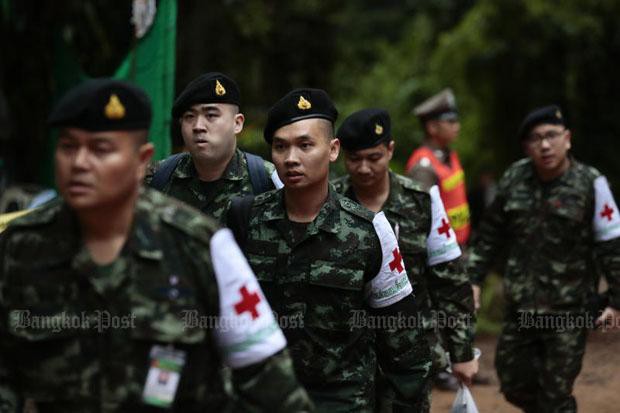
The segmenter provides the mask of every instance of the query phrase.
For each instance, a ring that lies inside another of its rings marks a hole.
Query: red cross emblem
[[[606,203],[603,210],[600,214],[601,217],[604,217],[608,219],[608,221],[611,221],[612,220],[612,216],[614,212],[614,210]]]
[[[253,320],[259,317],[259,314],[256,307],[260,303],[260,299],[259,295],[255,292],[253,293],[249,293],[246,286],[242,286],[239,291],[242,297],[241,301],[235,304],[234,307],[237,314],[241,314],[245,312],[250,312]]]
[[[402,257],[397,247],[392,252],[394,259],[394,260],[389,263],[389,267],[391,271],[397,270],[398,272],[399,273],[403,271],[404,269],[401,263],[402,261]]]
[[[448,239],[451,237],[450,230],[450,226],[448,222],[445,218],[442,218],[442,225],[438,228],[438,232],[440,235],[445,234]]]

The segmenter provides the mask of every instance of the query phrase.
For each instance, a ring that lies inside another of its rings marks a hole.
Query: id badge
[[[185,363],[186,354],[184,351],[176,350],[171,346],[167,347],[155,345],[151,348],[150,355],[150,367],[147,376],[143,394],[143,399],[144,403],[164,408],[172,407],[180,379],[182,369]]]

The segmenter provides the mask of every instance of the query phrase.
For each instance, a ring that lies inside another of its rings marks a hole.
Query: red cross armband
[[[366,297],[369,306],[373,308],[381,308],[389,306],[401,300],[412,292],[412,288],[410,284],[394,231],[388,221],[383,212],[379,212],[373,219],[373,225],[380,241],[382,253],[382,263],[379,272],[372,280],[368,282],[365,289]]]
[[[257,363],[278,352],[286,346],[286,341],[283,334],[275,320],[271,309],[248,263],[235,241],[232,232],[228,229],[220,229],[211,238],[210,249],[213,266],[218,285],[220,305],[220,314],[215,320],[211,320],[216,341],[222,353],[224,362],[232,368],[239,368]]]
[[[595,207],[593,221],[593,229],[595,241],[607,241],[615,238],[620,237],[620,214],[609,186],[607,180],[604,176],[600,176],[594,180]]]
[[[431,199],[432,220],[430,233],[427,238],[427,264],[431,266],[450,261],[456,259],[461,255],[461,251],[457,241],[456,235],[451,226],[439,193],[439,189],[436,185],[431,187],[429,191]]]

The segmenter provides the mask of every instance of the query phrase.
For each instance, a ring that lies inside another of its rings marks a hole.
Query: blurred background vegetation
[[[462,133],[457,145],[471,185],[482,170],[500,174],[508,164],[522,155],[514,134],[521,119],[531,108],[553,102],[562,105],[574,134],[574,155],[602,170],[616,186],[620,183],[620,165],[613,157],[620,126],[616,119],[620,111],[620,85],[616,65],[620,58],[620,2],[615,0],[390,0],[381,1],[291,0],[285,3],[272,0],[186,0],[178,1],[176,77],[176,94],[195,76],[215,69],[231,75],[240,84],[247,124],[239,144],[267,156],[267,148],[260,137],[267,108],[291,88],[304,86],[325,88],[336,101],[342,118],[365,105],[388,108],[392,116],[397,147],[393,168],[400,171],[413,148],[421,142],[422,132],[410,109],[417,103],[445,87],[454,88],[462,116]],[[62,35],[76,54],[88,76],[110,76],[132,46],[131,2],[124,0],[1,0],[0,103],[0,155],[10,182],[38,182],[42,153],[48,134],[44,122],[56,95],[53,74],[55,36]]]
[[[471,187],[483,171],[499,177],[507,165],[523,155],[514,134],[522,118],[532,108],[554,102],[562,106],[573,131],[573,153],[579,159],[599,167],[617,189],[620,182],[620,162],[614,161],[616,140],[620,133],[620,83],[616,66],[620,58],[620,2],[616,0],[392,0],[379,1],[291,0],[284,2],[272,0],[182,0],[178,1],[175,97],[191,79],[206,71],[222,71],[236,79],[240,86],[247,123],[239,142],[241,146],[269,158],[268,148],[261,139],[267,108],[292,88],[305,86],[325,88],[336,102],[341,114],[340,121],[353,111],[367,106],[382,107],[390,110],[397,147],[392,168],[401,172],[411,151],[422,141],[422,130],[411,112],[414,105],[445,87],[452,87],[456,94],[463,126],[457,145]],[[49,134],[44,122],[58,92],[53,70],[56,57],[54,40],[61,37],[75,54],[84,72],[93,77],[111,75],[135,43],[130,22],[131,2],[124,0],[0,0],[0,186],[17,183],[42,183],[42,171]],[[171,134],[170,138],[177,147],[180,141]]]

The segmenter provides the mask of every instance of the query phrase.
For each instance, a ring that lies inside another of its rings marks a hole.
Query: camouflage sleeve
[[[253,412],[262,412],[266,411],[281,412],[306,412],[313,411],[313,406],[305,390],[299,386],[293,372],[292,361],[286,349],[268,358],[266,361],[250,366],[233,370],[233,386],[240,397],[236,407],[236,411]]]
[[[472,284],[481,285],[484,281],[489,269],[502,248],[507,235],[505,230],[506,226],[506,218],[504,210],[504,197],[500,188],[494,200],[485,212],[478,229],[474,234],[470,242],[470,248],[466,267]]]
[[[8,336],[8,324],[9,317],[5,302],[5,275],[4,264],[7,262],[5,245],[7,236],[5,232],[5,236],[0,235],[0,257],[3,257],[0,261],[0,413],[13,413],[18,411],[19,401],[19,397],[14,384],[12,363],[10,356],[10,345],[11,341]]]
[[[372,315],[386,322],[381,322],[377,331],[377,359],[386,380],[387,392],[393,395],[392,403],[394,410],[421,411],[427,394],[431,364],[430,351],[420,326],[415,322],[416,306],[406,271],[402,263],[395,235],[383,213],[378,213],[373,220],[378,242],[377,250],[381,252],[381,263],[378,274],[368,283],[369,296],[368,303]]]
[[[614,308],[620,310],[620,238],[615,238],[611,240],[595,244],[595,256],[608,284],[609,305]]]
[[[420,184],[425,190],[429,190],[433,185],[437,185],[439,181],[437,176],[431,166],[424,166],[418,163],[409,171],[407,175],[413,180]]]
[[[620,310],[620,217],[616,203],[612,192],[607,180],[604,176],[598,176],[593,180],[594,204],[594,214],[592,222],[592,226],[594,238],[594,251],[598,265],[606,279],[609,286],[608,293],[610,306]]]
[[[429,267],[428,272],[428,287],[433,307],[437,312],[437,320],[439,330],[448,348],[452,362],[464,362],[473,359],[471,326],[475,321],[474,307],[471,286],[461,258]]]
[[[390,395],[393,411],[410,411],[415,412],[424,411],[423,407],[426,402],[426,395],[430,388],[431,353],[426,340],[420,327],[410,323],[415,317],[416,306],[412,294],[388,307],[372,310],[372,315],[389,320],[394,320],[395,323],[385,323],[386,327],[377,330],[377,353],[378,361],[387,384],[386,394]]]
[[[458,245],[456,235],[452,228],[445,228],[449,221],[437,186],[433,186],[429,191],[430,204],[425,210],[430,210],[427,223],[427,242],[426,277],[432,308],[436,315],[437,327],[445,341],[453,362],[462,362],[469,361],[473,358],[472,347],[471,326],[474,316],[473,296],[469,278],[464,270],[462,255]]]
[[[223,356],[224,363],[233,369],[233,385],[238,396],[238,403],[244,407],[238,411],[308,411],[312,409],[307,394],[296,379],[290,357],[284,349],[286,345],[286,340],[275,319],[270,306],[266,299],[254,274],[235,241],[232,232],[228,229],[219,229],[210,240],[210,249],[213,267],[218,286],[220,319],[226,320],[222,328],[215,328],[214,337]]]

